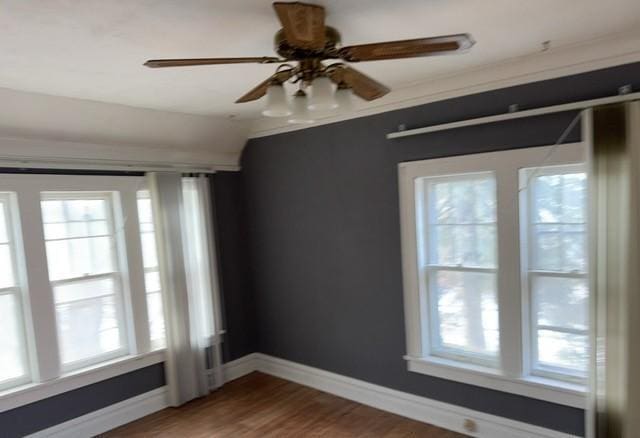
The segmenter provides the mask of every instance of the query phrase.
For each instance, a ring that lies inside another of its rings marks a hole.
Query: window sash
[[[526,335],[525,342],[528,346],[528,370],[531,375],[553,379],[572,383],[585,384],[587,376],[585,372],[571,368],[541,363],[539,359],[539,330],[545,330],[558,333],[565,333],[589,337],[589,329],[575,329],[550,325],[539,325],[537,319],[537,305],[533,286],[534,278],[541,277],[575,279],[583,279],[588,283],[588,272],[579,270],[550,270],[540,269],[535,266],[537,262],[537,250],[535,237],[537,225],[557,226],[561,228],[565,225],[574,226],[584,226],[584,231],[579,231],[585,235],[585,260],[588,256],[588,249],[586,245],[586,237],[588,230],[586,220],[586,208],[584,212],[585,222],[540,222],[535,220],[535,196],[533,183],[534,177],[573,174],[586,172],[584,164],[563,164],[532,168],[522,169],[521,179],[524,179],[525,193],[524,203],[521,207],[521,216],[524,221],[522,237],[526,243],[526,256],[522,256],[523,272],[523,293],[526,297],[525,301],[526,325],[525,329]],[[566,266],[565,259],[564,242],[560,247],[561,266]],[[589,305],[587,301],[585,312],[589,313]],[[559,234],[565,234],[566,230],[560,230]],[[587,187],[585,182],[585,191]]]
[[[105,218],[99,220],[107,222],[107,234],[80,236],[74,236],[62,238],[44,239],[45,243],[51,242],[72,241],[80,239],[89,239],[107,237],[111,241],[110,265],[119,271],[93,273],[57,279],[50,279],[51,291],[54,297],[54,309],[56,316],[56,331],[60,340],[62,336],[60,322],[58,318],[58,309],[62,306],[69,306],[73,307],[74,303],[95,301],[99,301],[106,297],[113,297],[115,308],[115,314],[120,344],[119,348],[76,360],[64,362],[62,355],[62,341],[58,343],[59,347],[60,367],[63,372],[67,372],[93,365],[129,354],[129,338],[127,334],[127,328],[128,322],[126,316],[121,274],[120,274],[123,264],[119,256],[119,251],[114,222],[115,209],[113,192],[93,191],[73,191],[71,192],[41,192],[41,201],[63,201],[74,200],[78,201],[93,200],[104,201]],[[97,280],[111,278],[113,286],[112,293],[59,303],[55,300],[55,287],[60,286],[79,284],[92,280]],[[64,221],[58,221],[66,224],[95,222],[97,220],[70,220],[66,206],[63,210]],[[43,218],[43,228],[45,223]]]

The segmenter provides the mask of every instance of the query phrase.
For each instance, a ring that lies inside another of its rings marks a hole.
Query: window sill
[[[107,379],[131,372],[155,364],[165,361],[165,350],[159,350],[140,355],[131,355],[122,357],[81,369],[68,372],[55,379],[43,382],[31,383],[0,392],[0,413],[9,410],[85,386]]]
[[[423,374],[518,395],[582,409],[586,408],[586,387],[579,385],[535,376],[521,377],[510,377],[502,375],[497,370],[476,365],[465,364],[451,360],[434,357],[420,358],[405,356],[409,371]]]

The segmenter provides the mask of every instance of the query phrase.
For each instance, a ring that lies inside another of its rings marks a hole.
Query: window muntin
[[[53,291],[60,356],[63,369],[75,369],[127,354],[127,346],[121,280],[114,225],[114,194],[109,192],[42,192],[41,203],[49,277]]]
[[[15,193],[0,193],[0,389],[4,389],[30,381],[30,372],[28,362],[28,352],[24,327],[24,317],[22,299],[22,290],[20,285],[16,252],[16,235],[13,225],[16,210]]]
[[[498,309],[496,275],[497,270],[496,205],[495,179],[492,173],[482,173],[423,178],[416,179],[416,202],[419,264],[430,318],[430,354],[483,365],[497,366],[499,356]]]
[[[150,340],[152,349],[160,349],[166,346],[164,314],[159,269],[153,213],[150,195],[147,190],[141,190],[137,192],[137,204],[143,260],[147,306],[149,324]]]
[[[549,377],[582,382],[586,379],[589,353],[588,329],[589,299],[587,272],[587,252],[586,207],[587,177],[581,165],[522,170],[521,178],[526,178],[528,183],[528,256],[528,289],[530,306],[531,368],[533,374]]]

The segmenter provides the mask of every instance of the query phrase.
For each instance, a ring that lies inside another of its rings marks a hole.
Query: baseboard
[[[380,386],[363,381],[262,354],[256,354],[252,360],[256,361],[256,370],[386,411],[416,420],[475,437],[488,438],[531,438],[535,437],[556,438],[568,438],[574,436],[568,434],[468,409]],[[470,426],[476,430],[469,430]]]
[[[571,438],[575,436],[544,428],[472,410],[414,395],[319,369],[259,353],[253,353],[222,365],[225,382],[237,379],[254,371],[259,371],[389,412],[475,437],[486,438]],[[166,387],[162,387],[35,433],[28,436],[34,438],[48,437],[57,438],[79,438],[97,435],[168,407]],[[473,424],[475,431],[468,429],[469,424]]]
[[[161,387],[104,408],[37,432],[28,436],[32,438],[51,437],[49,438],[85,438],[100,434],[168,407],[166,387]]]
[[[257,370],[258,360],[257,362],[258,353],[252,353],[235,360],[223,364],[223,377],[225,382],[231,381],[241,377]]]

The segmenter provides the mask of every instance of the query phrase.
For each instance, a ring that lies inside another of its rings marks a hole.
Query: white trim
[[[300,364],[259,353],[252,353],[223,365],[225,381],[233,380],[255,371],[259,371],[366,405],[412,419],[475,437],[500,438],[532,438],[536,437],[557,438],[572,438],[572,435],[517,421],[504,418],[433,400]],[[35,433],[28,437],[78,437],[94,436],[168,407],[166,386],[148,392]],[[471,431],[464,427],[470,419],[475,425],[476,431]]]
[[[520,378],[504,376],[494,369],[475,365],[462,364],[456,361],[434,357],[424,358],[415,358],[406,356],[408,370],[441,378],[519,395],[582,409],[586,407],[585,387],[579,385],[533,376]]]
[[[34,433],[27,437],[34,438],[49,437],[54,438],[79,438],[93,436],[103,433],[168,407],[166,386],[164,386],[147,392],[73,419]]]
[[[346,114],[334,114],[318,120],[311,126],[287,125],[280,120],[266,118],[254,120],[249,138],[255,138],[303,129],[420,105],[467,95],[592,71],[640,61],[640,50],[638,45],[640,31],[635,27],[632,30],[539,53],[529,54],[499,62],[464,70],[458,73],[442,75],[438,77],[426,77],[422,80],[405,86],[396,87],[386,96],[371,103],[362,103],[354,112]]]
[[[583,143],[536,147],[399,163],[398,167],[404,296],[406,345],[409,371],[426,374],[579,408],[585,408],[585,387],[531,376],[523,357],[526,352],[522,347],[523,312],[520,294],[514,296],[512,292],[520,289],[520,250],[517,238],[520,234],[518,219],[519,211],[518,205],[520,185],[518,178],[520,169],[583,162],[585,153]],[[498,228],[498,271],[497,276],[499,313],[501,332],[501,368],[493,370],[468,364],[471,360],[463,361],[444,360],[434,357],[425,334],[430,333],[429,310],[425,305],[428,295],[420,269],[418,238],[417,204],[416,185],[417,178],[472,174],[481,172],[492,172],[496,177],[497,222],[503,226]]]
[[[569,111],[582,110],[601,105],[605,105],[636,100],[640,99],[640,92],[628,94],[581,101],[544,107],[517,112],[476,118],[425,127],[393,132],[386,135],[386,139],[394,139],[447,130],[477,125],[486,124],[516,119]]]
[[[102,363],[96,366],[81,370],[68,373],[56,379],[40,383],[29,384],[0,393],[0,413],[8,410],[47,398],[101,381],[137,370],[164,361],[165,351],[157,351],[141,356],[129,356]]]
[[[258,353],[251,353],[235,360],[223,364],[223,374],[224,382],[228,382],[237,379],[257,370],[258,362],[257,363]]]
[[[568,438],[572,435],[521,422],[500,417],[437,401],[396,390],[300,364],[258,353],[255,357],[258,371],[275,376],[395,414],[475,437],[500,438],[531,438],[535,437],[560,438]],[[465,429],[466,420],[472,420],[476,426],[476,432]]]

